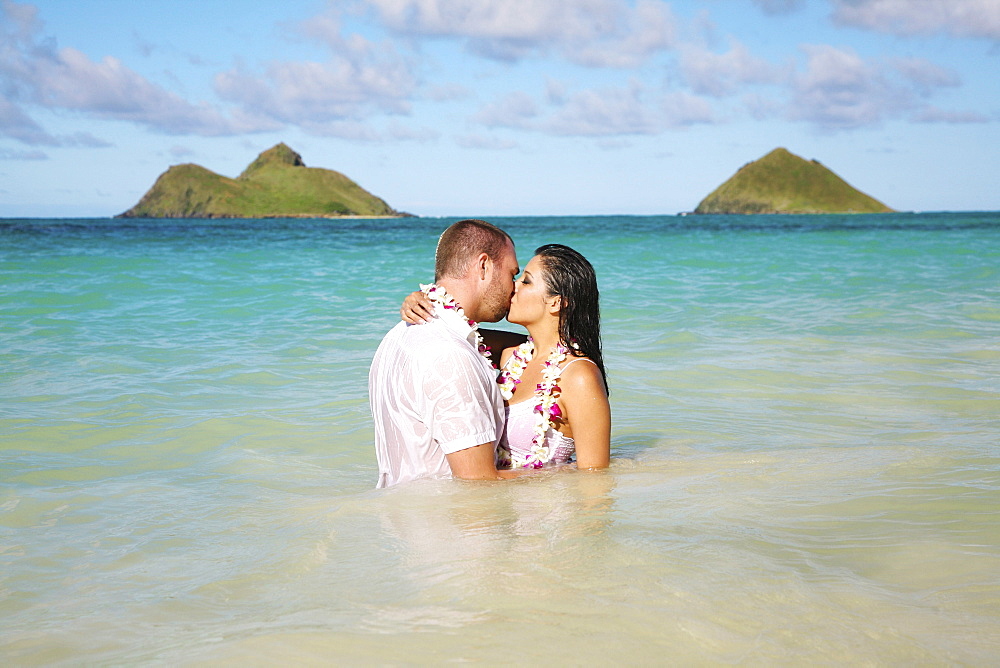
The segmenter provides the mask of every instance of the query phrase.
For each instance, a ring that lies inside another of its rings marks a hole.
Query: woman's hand
[[[401,319],[410,324],[419,324],[430,322],[434,319],[433,307],[431,301],[420,291],[416,291],[409,294],[404,300],[401,306],[400,311]]]

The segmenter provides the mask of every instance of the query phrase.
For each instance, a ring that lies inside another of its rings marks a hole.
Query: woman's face
[[[544,269],[538,256],[534,256],[528,263],[521,275],[515,282],[515,291],[507,319],[510,323],[525,325],[536,322],[551,315],[550,304],[559,298],[554,296],[547,297],[548,289],[545,282]]]

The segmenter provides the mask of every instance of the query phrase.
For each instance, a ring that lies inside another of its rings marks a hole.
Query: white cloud
[[[547,105],[543,106],[524,92],[512,93],[484,107],[473,120],[489,127],[501,127],[534,131],[556,136],[577,136],[601,138],[634,135],[656,135],[669,128],[697,123],[713,122],[712,108],[706,100],[687,93],[649,94],[638,80],[633,80],[627,86],[584,90],[568,93],[559,84],[549,81],[546,93]]]
[[[472,92],[464,86],[453,83],[447,83],[447,84],[431,86],[425,95],[427,99],[437,102],[445,102],[469,98],[473,96]]]
[[[696,93],[718,97],[736,94],[746,84],[771,84],[787,80],[789,73],[788,68],[779,68],[760,58],[753,56],[743,44],[734,41],[729,51],[722,53],[715,53],[706,49],[692,45],[681,48],[680,68],[683,79]]]
[[[590,89],[573,94],[544,125],[550,134],[576,136],[608,136],[656,134],[664,129],[664,118],[647,101],[642,85],[633,81],[626,89]]]
[[[758,5],[766,14],[783,14],[790,13],[799,9],[805,5],[805,0],[754,0],[754,3]]]
[[[796,76],[793,83],[793,97],[790,115],[792,119],[809,121],[825,129],[849,129],[878,123],[886,118],[897,116],[914,105],[914,93],[910,87],[900,85],[891,80],[884,69],[864,60],[851,50],[844,50],[826,45],[807,45],[802,47],[808,59],[805,73]]]
[[[112,147],[114,144],[94,136],[86,132],[76,132],[69,135],[59,135],[57,138],[62,146],[80,147],[89,148],[103,148]]]
[[[32,146],[74,147],[103,148],[113,146],[110,143],[85,132],[78,132],[67,135],[54,136],[48,133],[27,115],[23,109],[7,100],[0,99],[0,136],[4,136]]]
[[[473,134],[457,136],[455,140],[458,145],[464,148],[479,150],[508,150],[517,148],[518,144],[512,141],[479,135]]]
[[[538,104],[528,94],[521,92],[515,92],[506,95],[500,99],[483,107],[473,120],[489,127],[532,128],[534,121],[541,113]]]
[[[0,149],[0,160],[33,161],[45,160],[49,159],[48,155],[38,149],[26,151],[13,151],[4,149]]]
[[[436,140],[440,138],[441,133],[436,130],[425,127],[416,127],[406,126],[396,123],[391,123],[387,130],[387,136],[394,141],[406,141],[427,142]]]
[[[263,75],[253,74],[240,67],[216,75],[214,86],[219,97],[240,104],[247,110],[284,123],[322,122],[360,118],[373,109],[394,113],[405,113],[410,110],[408,98],[412,93],[415,84],[406,70],[365,65],[337,58],[328,62],[275,62],[268,65]]]
[[[311,132],[369,141],[377,140],[377,133],[357,127],[356,122],[374,113],[407,114],[411,111],[411,100],[416,94],[418,82],[411,63],[396,53],[391,45],[374,43],[357,34],[344,35],[337,16],[326,14],[308,22],[300,28],[304,34],[325,44],[331,51],[331,58],[325,62],[305,61],[271,62],[262,73],[252,73],[243,64],[216,75],[214,85],[216,93],[225,100],[239,105],[248,114],[279,124],[297,125]],[[445,96],[462,94],[457,87],[443,87],[431,93]]]
[[[383,136],[367,123],[351,120],[332,120],[323,122],[309,121],[302,121],[298,124],[305,132],[318,136],[336,137],[358,142],[378,142],[383,140]]]
[[[954,124],[985,123],[990,122],[990,118],[978,112],[966,111],[964,112],[943,110],[932,106],[928,106],[914,115],[912,121],[923,123],[941,123]]]
[[[366,0],[383,25],[392,32],[404,36],[461,39],[470,52],[493,59],[512,61],[547,53],[550,49],[560,52],[570,61],[593,67],[631,67],[674,44],[675,21],[668,4],[652,0],[638,0],[632,4],[624,0],[455,0]]]
[[[641,64],[652,55],[673,46],[675,42],[675,20],[666,4],[644,0],[639,0],[634,8],[622,10],[621,29],[610,37],[604,36],[582,44],[574,44],[571,40],[566,47],[566,55],[573,61],[584,66],[618,68],[632,68]]]
[[[631,141],[621,138],[603,138],[595,141],[595,145],[602,150],[609,152],[625,149],[633,145]]]
[[[226,134],[255,129],[234,123],[206,104],[195,105],[151,82],[127,67],[118,59],[107,57],[96,63],[74,48],[58,48],[53,39],[40,36],[41,27],[35,8],[5,0],[0,8],[2,31],[0,35],[0,86],[7,104],[0,112],[0,133],[30,144],[53,145],[100,145],[102,141],[83,135],[61,138],[50,136],[29,117],[26,109],[33,106],[81,112],[98,118],[129,121],[166,133],[213,135]]]
[[[930,34],[942,32],[961,37],[986,38],[992,40],[1000,40],[1000,3],[996,0],[832,0],[834,6],[833,19],[836,23],[886,33],[903,35]]]
[[[37,16],[38,12],[37,8],[32,5],[16,3],[11,0],[1,0],[0,5],[0,16],[4,16],[5,37],[19,43],[28,43],[41,28],[41,24]]]
[[[99,64],[73,48],[65,48],[31,62],[31,81],[33,102],[44,106],[89,112],[101,118],[136,122],[167,133],[214,135],[227,134],[251,128],[237,128],[207,104],[194,105],[150,82],[125,66],[116,58],[106,57]]]
[[[703,123],[715,123],[715,117],[712,107],[706,100],[684,92],[676,92],[666,95],[662,103],[669,125],[674,126],[685,126]]]
[[[565,103],[566,99],[566,88],[564,84],[554,79],[548,78],[550,79],[546,79],[546,98],[549,103],[555,105],[560,105]]]
[[[824,130],[845,130],[875,125],[890,119],[905,118],[918,122],[938,122],[955,123],[988,121],[980,114],[942,111],[927,105],[925,100],[932,97],[938,89],[962,85],[958,73],[921,58],[899,58],[882,61],[865,60],[852,50],[825,45],[803,45],[802,49],[807,59],[804,71],[796,73],[791,80],[791,99],[786,116],[794,120],[806,121]],[[756,118],[774,117],[775,107],[759,98],[746,98],[747,107]]]
[[[38,108],[75,112],[72,116],[126,121],[163,133],[210,136],[280,129],[291,124],[309,133],[367,141],[433,141],[440,137],[438,130],[395,124],[372,125],[371,118],[410,115],[413,105],[473,99],[480,90],[477,83],[426,82],[423,77],[453,71],[434,62],[441,52],[421,47],[434,39],[449,40],[478,56],[509,61],[536,58],[541,69],[552,64],[549,57],[588,68],[635,68],[635,79],[623,84],[600,86],[585,77],[614,75],[563,68],[582,79],[574,89],[550,77],[555,70],[537,70],[545,89],[532,96],[522,92],[509,93],[482,107],[472,120],[487,128],[508,128],[552,135],[590,137],[607,142],[619,137],[657,134],[679,126],[718,122],[717,108],[761,119],[783,118],[803,121],[828,130],[864,127],[897,117],[919,122],[983,122],[983,115],[928,107],[934,92],[963,83],[956,72],[917,57],[869,61],[851,50],[828,45],[803,46],[804,62],[772,64],[733,37],[722,49],[677,41],[677,21],[667,0],[355,0],[330,3],[328,12],[295,26],[295,37],[319,41],[329,54],[311,60],[277,60],[267,63],[235,64],[213,78],[217,104],[192,102],[171,91],[181,89],[167,80],[160,86],[113,57],[95,59],[74,48],[60,48],[44,31],[34,6],[0,0],[0,136],[31,146],[108,146],[107,142],[86,133],[55,135],[39,124]],[[969,36],[1000,35],[1000,0],[830,0],[837,23],[902,35],[941,31]],[[751,0],[768,15],[800,10],[805,0]],[[480,148],[510,148],[507,142],[472,133],[455,141]],[[496,80],[529,67],[491,67],[487,71]],[[666,91],[649,82],[671,68],[664,78],[681,87]],[[642,68],[653,56],[669,51],[672,56]],[[139,43],[147,53],[154,45]]]
[[[768,120],[782,115],[784,111],[785,105],[778,99],[772,96],[767,96],[757,93],[750,93],[742,96],[742,102],[744,107],[753,119],[758,120]]]
[[[59,141],[47,132],[32,119],[28,115],[21,107],[4,98],[0,98],[0,135],[8,137],[29,145],[36,145],[59,146]]]
[[[961,79],[957,73],[920,58],[896,59],[892,64],[897,72],[914,85],[915,89],[924,96],[930,95],[935,88],[946,87],[958,87],[961,83]]]

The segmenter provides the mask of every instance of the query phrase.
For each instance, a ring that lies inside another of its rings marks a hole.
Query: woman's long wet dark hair
[[[545,270],[544,277],[549,296],[559,295],[562,299],[559,321],[559,335],[562,342],[569,347],[575,356],[587,356],[597,365],[607,388],[607,379],[601,346],[599,296],[596,275],[591,263],[578,252],[567,246],[558,244],[546,244],[534,250]]]

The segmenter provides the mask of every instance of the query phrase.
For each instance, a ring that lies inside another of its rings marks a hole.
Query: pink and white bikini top
[[[534,407],[536,402],[529,399],[505,406],[506,418],[505,430],[502,438],[511,452],[511,456],[516,459],[517,454],[526,457],[531,453],[535,427],[537,423]],[[550,455],[544,464],[566,464],[575,452],[575,440],[564,435],[559,431],[550,426],[545,436],[545,445],[549,450]],[[587,358],[575,358],[562,367],[560,374],[571,364],[578,361],[592,361]]]

